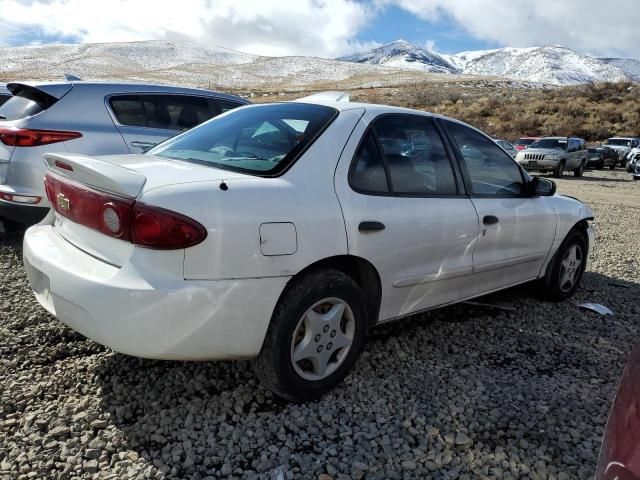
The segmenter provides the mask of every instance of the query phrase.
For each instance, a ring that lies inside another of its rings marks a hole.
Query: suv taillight
[[[66,131],[42,130],[23,129],[12,127],[0,127],[0,141],[6,145],[18,147],[32,147],[45,145],[74,139],[82,137],[82,134],[78,132]]]
[[[98,231],[106,235],[148,248],[166,250],[187,248],[200,243],[207,237],[207,231],[200,223],[183,215],[162,208],[144,204],[131,199],[110,194],[61,178],[50,172],[45,178],[45,187],[48,199],[56,212],[74,222]]]

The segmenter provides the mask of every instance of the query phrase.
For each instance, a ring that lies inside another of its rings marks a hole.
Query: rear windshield
[[[170,139],[151,150],[146,154],[175,159],[190,161],[219,168],[259,175],[273,175],[282,171],[313,143],[315,139],[331,122],[337,115],[337,111],[330,107],[298,103],[287,103],[250,106],[232,111],[203,124],[177,137]]]
[[[567,144],[567,139],[542,139],[535,142],[530,145],[530,148],[538,148],[559,149],[565,149]]]
[[[622,146],[631,146],[631,141],[626,139],[617,139],[613,138],[615,139],[609,139],[604,142],[605,145]]]
[[[56,102],[55,98],[35,89],[25,89],[11,96],[4,104],[0,105],[0,120],[16,120],[26,118],[37,114],[48,108]]]
[[[519,139],[513,144],[518,145],[522,145],[526,146],[530,145],[537,140],[533,139],[528,139],[522,138],[520,139]]]

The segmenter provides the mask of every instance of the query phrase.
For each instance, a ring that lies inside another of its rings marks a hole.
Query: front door
[[[380,321],[458,300],[463,286],[473,267],[472,252],[478,232],[478,219],[471,200],[464,195],[460,175],[455,173],[450,155],[444,145],[433,120],[428,116],[405,114],[374,115],[367,111],[354,131],[342,154],[335,176],[336,191],[343,211],[350,254],[370,260],[381,277],[382,293]]]
[[[464,288],[463,298],[470,297],[537,278],[554,241],[556,226],[556,217],[551,204],[546,197],[533,197],[525,192],[525,177],[520,167],[487,137],[477,131],[459,123],[440,120],[450,136],[460,158],[466,186],[477,212],[481,224],[477,243],[473,252],[474,273]]]

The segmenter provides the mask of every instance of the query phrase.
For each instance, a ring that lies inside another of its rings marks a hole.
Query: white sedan
[[[582,276],[593,241],[591,210],[580,201],[555,194],[555,185],[549,180],[529,177],[491,138],[462,122],[422,112],[387,106],[308,99],[304,101],[241,107],[171,139],[143,155],[121,155],[95,158],[70,154],[47,154],[46,194],[54,208],[42,223],[27,230],[24,241],[24,262],[34,294],[43,307],[76,331],[117,351],[147,358],[190,360],[251,358],[260,380],[279,396],[296,401],[317,397],[339,383],[354,366],[370,327],[421,311],[458,302],[526,282],[537,281],[548,300],[561,301],[573,295]]]

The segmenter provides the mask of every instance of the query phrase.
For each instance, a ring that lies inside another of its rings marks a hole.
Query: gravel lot
[[[30,292],[22,269],[20,235],[0,237],[0,478],[143,478],[148,479],[269,478],[280,465],[286,478],[344,479],[349,478],[514,478],[551,479],[588,478],[593,474],[606,417],[626,355],[638,338],[640,311],[640,219],[639,182],[634,184],[624,172],[591,171],[582,179],[566,178],[558,182],[560,191],[580,198],[593,206],[596,214],[597,245],[583,285],[574,299],[561,304],[542,304],[524,287],[494,295],[486,300],[516,307],[516,312],[463,304],[375,329],[357,366],[345,384],[318,402],[299,405],[283,404],[258,385],[247,362],[183,363],[142,360],[113,353],[69,330],[38,307]],[[602,317],[575,307],[582,301],[602,302],[616,312],[614,317]]]

